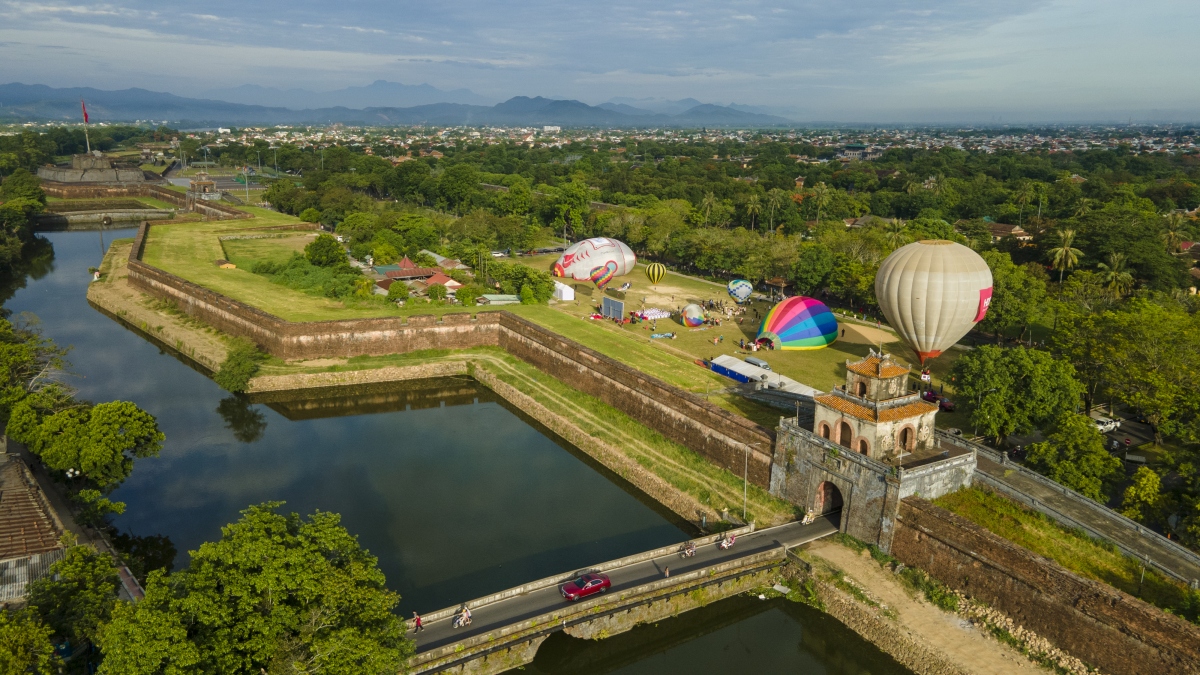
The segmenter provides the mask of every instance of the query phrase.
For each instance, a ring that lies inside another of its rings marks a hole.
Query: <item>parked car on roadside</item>
[[[1089,415],[1091,417],[1093,425],[1102,433],[1109,433],[1121,427],[1121,420],[1115,420],[1107,417],[1093,410]]]
[[[944,412],[953,412],[955,409],[955,404],[949,399],[932,390],[928,390],[922,393],[922,399],[929,402],[937,403],[940,410]]]
[[[605,593],[612,586],[608,575],[593,573],[581,574],[578,578],[563,584],[560,588],[560,592],[566,600],[573,601],[599,593]]]

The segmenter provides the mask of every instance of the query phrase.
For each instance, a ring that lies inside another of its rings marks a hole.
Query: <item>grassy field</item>
[[[1016,544],[1052,560],[1081,576],[1105,583],[1164,609],[1175,609],[1184,606],[1186,587],[1147,569],[1144,581],[1140,581],[1142,567],[1140,562],[1123,554],[1110,543],[1097,541],[1078,531],[1065,528],[1040,513],[1032,511],[993,493],[973,488],[969,488],[935,499],[935,504],[959,515]]]
[[[182,277],[292,321],[305,321],[477,311],[484,309],[449,305],[412,304],[401,309],[389,304],[341,302],[287,289],[249,271],[257,260],[285,260],[312,240],[309,234],[267,239],[218,241],[218,237],[257,227],[300,222],[294,217],[255,207],[242,207],[256,216],[253,220],[176,224],[155,227],[145,249],[145,261]],[[779,412],[722,391],[734,383],[694,364],[696,360],[724,354],[748,355],[737,348],[738,340],[756,338],[760,316],[770,308],[761,297],[748,306],[746,314],[713,328],[687,329],[671,319],[658,321],[657,332],[676,332],[676,339],[651,339],[650,324],[619,326],[611,322],[588,320],[599,294],[579,296],[577,301],[541,306],[505,306],[509,310],[593,349],[689,391],[710,395],[714,403],[774,428]],[[754,355],[769,362],[775,371],[824,391],[844,381],[846,360],[857,360],[880,343],[903,362],[907,351],[891,332],[862,322],[844,321],[845,335],[827,349],[807,351],[760,351]],[[687,303],[729,299],[723,285],[672,273],[652,287],[640,264],[634,273],[617,279],[613,284],[629,282],[627,308],[656,307],[673,310]],[[537,269],[549,269],[556,254],[510,259]],[[933,363],[935,378],[945,373],[958,352],[950,352]],[[939,416],[939,425],[963,427],[959,414]],[[233,261],[239,269],[221,270],[212,263],[221,257]]]

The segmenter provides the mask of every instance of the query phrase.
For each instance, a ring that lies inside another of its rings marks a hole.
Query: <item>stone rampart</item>
[[[601,400],[676,442],[693,449],[716,464],[736,474],[742,474],[748,461],[749,480],[762,488],[769,487],[775,436],[768,430],[744,418],[720,408],[697,396],[630,367],[513,314],[505,312],[500,315],[499,345],[516,356],[576,388]]]
[[[180,208],[194,211],[212,219],[237,219],[252,218],[250,214],[223,204],[206,202],[189,204],[186,194],[160,185],[146,184],[104,185],[74,184],[43,181],[42,188],[48,196],[66,199],[98,199],[128,197],[148,197],[163,201]]]
[[[913,497],[902,501],[890,552],[907,565],[921,568],[947,585],[992,606],[1082,661],[1112,675],[1132,675],[1146,673],[1200,673],[1200,628],[1107,585],[1079,577],[1060,566],[924,500]]]

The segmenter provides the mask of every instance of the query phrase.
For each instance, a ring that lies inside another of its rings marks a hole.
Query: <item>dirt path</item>
[[[879,345],[881,343],[886,344],[896,341],[896,334],[881,329],[846,321],[840,324],[845,334],[839,337],[839,341],[855,344]]]
[[[90,302],[151,336],[160,342],[182,353],[209,370],[214,372],[224,360],[227,352],[226,343],[216,331],[193,320],[179,312],[171,312],[158,305],[154,300],[129,286],[127,260],[131,243],[117,243],[112,246],[101,266],[101,279],[90,284],[87,295]]]
[[[831,541],[822,540],[811,544],[807,552],[831,563],[868,590],[870,594],[896,612],[898,625],[911,637],[939,653],[968,672],[984,675],[1044,675],[1045,670],[1029,661],[1024,655],[992,638],[960,617],[943,611],[924,600],[911,597],[903,586],[864,551],[861,555],[849,548]]]

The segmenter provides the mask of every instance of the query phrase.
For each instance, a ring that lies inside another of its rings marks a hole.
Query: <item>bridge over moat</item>
[[[461,604],[423,616],[426,629],[416,634],[417,652],[408,665],[411,673],[448,672],[494,674],[531,662],[540,644],[552,633],[562,631],[579,638],[605,637],[626,631],[638,624],[660,620],[761,585],[784,560],[788,549],[838,532],[840,513],[830,513],[807,525],[797,522],[757,531],[751,526],[732,531],[738,535],[734,549],[722,552],[715,544],[724,534],[692,540],[698,545],[695,557],[681,558],[678,544],[603,563],[586,569],[608,574],[613,585],[608,593],[572,603],[565,602],[558,587],[584,570],[549,577],[467,602],[474,618],[470,626],[456,630],[451,623]]]

